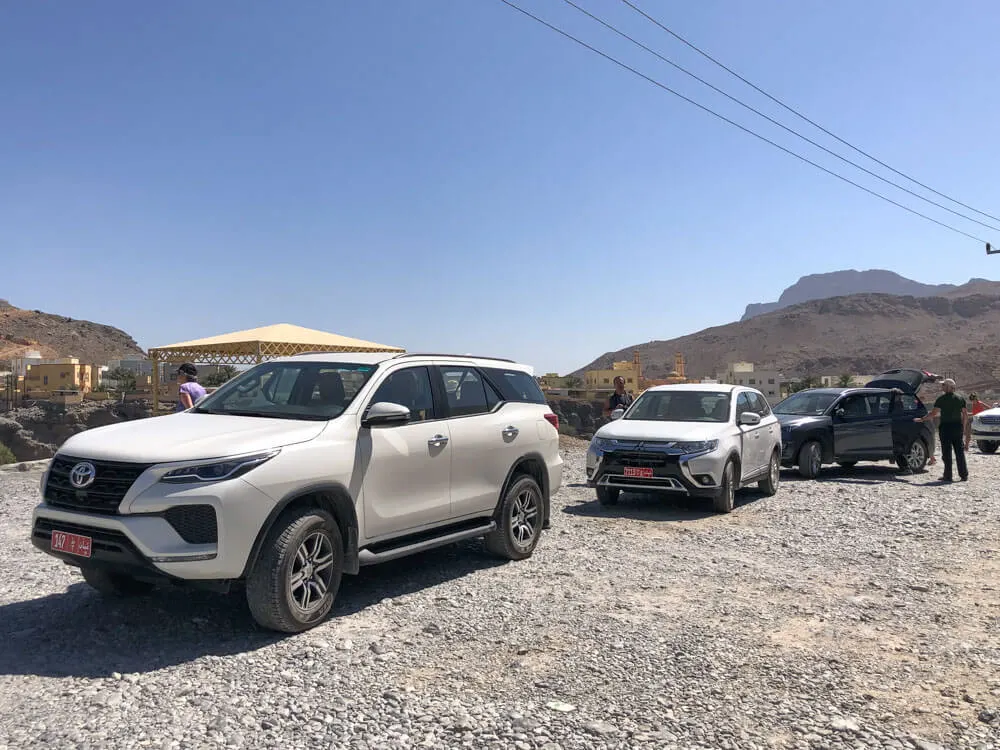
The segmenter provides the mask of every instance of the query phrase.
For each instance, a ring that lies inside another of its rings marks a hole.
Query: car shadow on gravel
[[[126,600],[106,600],[82,582],[72,584],[62,593],[0,606],[0,675],[30,675],[50,677],[106,678],[115,674],[145,673],[209,657],[223,657],[255,651],[292,636],[262,630],[252,621],[241,590],[227,595],[173,588],[158,589],[152,595]],[[465,542],[376,566],[363,568],[358,576],[345,576],[329,623],[334,629],[338,618],[352,615],[383,600],[405,596],[504,563],[486,553],[481,542]]]
[[[691,498],[680,495],[645,493],[623,493],[619,496],[619,504],[612,506],[601,506],[596,499],[579,504],[564,506],[563,513],[576,516],[614,518],[618,517],[639,520],[674,522],[687,522],[696,521],[720,515],[712,509],[711,499]],[[748,489],[736,493],[736,509],[764,498],[763,493]]]
[[[874,465],[861,465],[849,468],[829,466],[824,466],[819,475],[814,479],[803,478],[795,469],[783,469],[781,475],[782,482],[795,483],[808,482],[873,485],[888,482],[905,482],[904,477],[925,476],[927,471],[917,474],[904,474],[895,466],[872,464]]]

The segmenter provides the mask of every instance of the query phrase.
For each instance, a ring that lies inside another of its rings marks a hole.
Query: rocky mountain
[[[748,304],[741,321],[745,321],[757,316],[809,301],[866,293],[872,293],[921,297],[926,297],[944,294],[957,289],[956,285],[946,284],[935,285],[917,282],[887,270],[845,270],[837,272],[807,275],[801,278],[781,294],[777,302]],[[983,279],[972,279],[969,284],[989,282]]]
[[[82,363],[104,364],[110,359],[146,356],[142,350],[131,336],[118,328],[43,312],[19,309],[5,300],[0,300],[0,362],[21,355],[24,347],[39,350],[45,357],[78,357]]]
[[[632,352],[638,349],[648,377],[665,377],[672,368],[675,351],[684,353],[689,377],[712,376],[731,361],[750,360],[762,368],[775,368],[790,376],[850,373],[873,374],[897,366],[915,366],[954,376],[962,387],[1000,387],[1000,382],[995,373],[1000,365],[1000,282],[977,281],[935,296],[860,294],[811,301],[671,340],[649,342],[606,353],[578,371],[610,366],[612,361],[632,358]]]

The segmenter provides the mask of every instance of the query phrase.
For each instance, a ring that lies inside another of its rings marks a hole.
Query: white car
[[[222,590],[244,583],[251,613],[262,626],[294,633],[319,624],[329,613],[343,573],[357,573],[360,566],[389,560],[460,540],[484,536],[489,551],[512,560],[530,557],[549,518],[549,498],[563,482],[556,415],[552,413],[529,368],[506,360],[438,355],[351,354],[301,355],[260,364],[229,381],[190,410],[173,415],[126,422],[76,434],[60,447],[42,481],[42,500],[33,513],[32,542],[43,551],[80,568],[86,581],[104,594],[142,594],[158,582],[194,584]]]
[[[734,494],[739,489],[754,483],[767,495],[776,494],[780,477],[781,437],[780,426],[763,394],[753,389],[729,385],[686,384],[654,387],[642,393],[625,412],[612,414],[613,421],[599,429],[592,440],[587,456],[587,478],[602,505],[617,504],[621,491],[670,492],[712,499],[716,512],[731,512],[734,506]]]
[[[972,438],[976,441],[978,449],[984,453],[995,453],[1000,445],[1000,408],[991,408],[972,416],[971,421]]]

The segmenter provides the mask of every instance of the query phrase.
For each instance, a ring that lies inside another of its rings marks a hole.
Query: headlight
[[[211,482],[232,479],[240,476],[276,456],[281,450],[274,450],[269,452],[258,454],[187,466],[169,471],[161,477],[161,481],[175,483]]]
[[[674,445],[675,449],[686,455],[700,453],[707,453],[716,450],[719,444],[719,440],[710,440],[708,441],[700,441],[678,442]]]
[[[611,450],[614,448],[616,441],[610,439],[595,437],[591,440],[591,448],[594,452],[599,453]]]

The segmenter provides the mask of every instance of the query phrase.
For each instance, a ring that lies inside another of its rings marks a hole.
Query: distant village
[[[673,369],[666,378],[657,379],[644,377],[639,352],[635,350],[632,360],[614,361],[609,369],[586,370],[583,378],[549,373],[539,377],[539,383],[549,397],[596,401],[606,400],[614,389],[613,382],[618,375],[624,378],[627,390],[636,395],[654,386],[683,383],[720,383],[753,387],[765,395],[773,405],[804,384],[800,379],[786,377],[776,370],[757,369],[754,363],[742,361],[729,363],[724,371],[717,372],[713,377],[688,377],[683,353],[675,353]],[[816,376],[807,384],[813,387],[861,386],[874,379],[876,375],[846,374]]]

